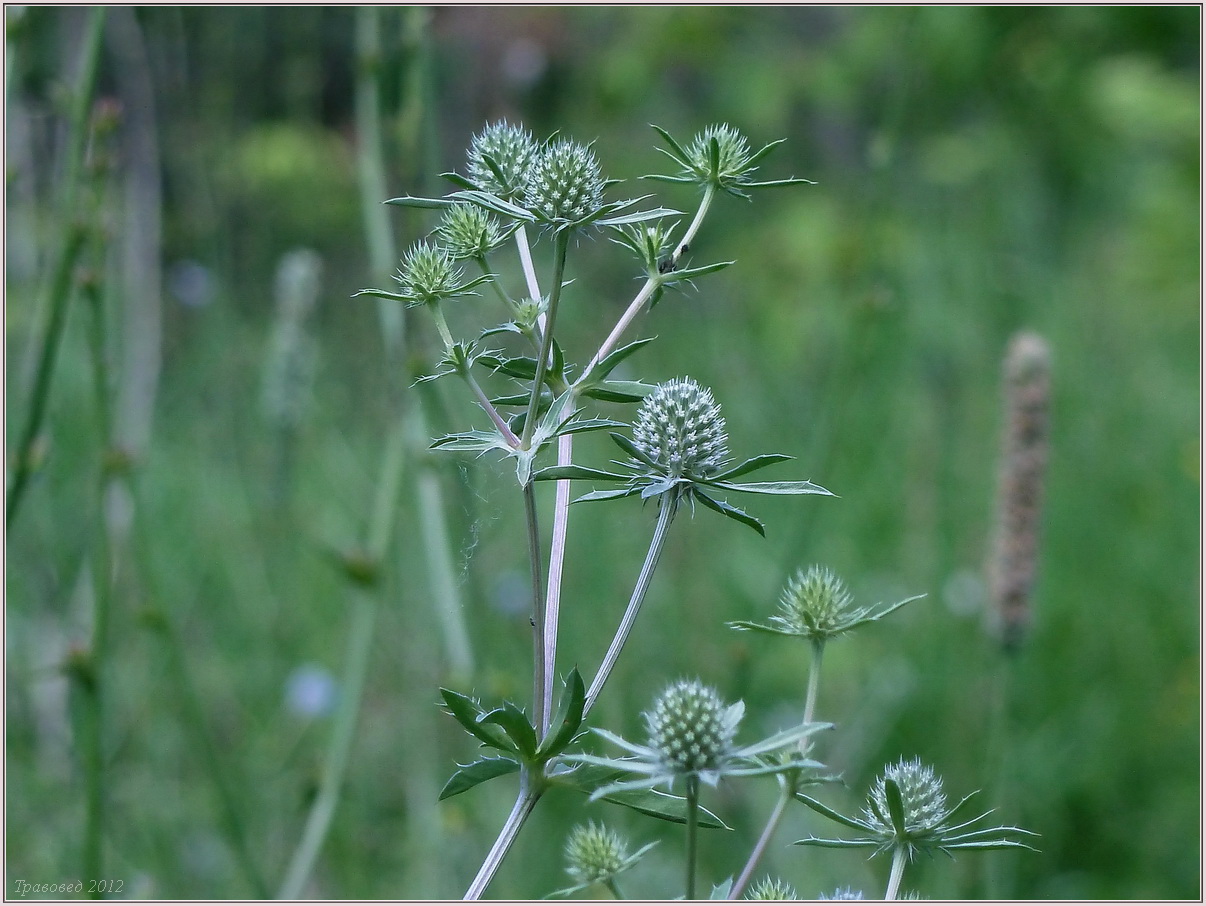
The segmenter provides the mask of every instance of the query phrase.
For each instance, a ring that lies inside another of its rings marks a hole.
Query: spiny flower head
[[[782,613],[775,618],[802,636],[823,637],[836,634],[841,631],[852,599],[843,581],[827,568],[815,565],[806,570],[800,570],[789,580],[780,597],[780,608]]]
[[[600,208],[603,201],[604,182],[598,157],[587,147],[571,140],[558,140],[547,146],[533,161],[524,190],[524,204],[545,223],[572,223],[583,219]]]
[[[603,881],[613,877],[623,869],[628,856],[626,841],[615,832],[603,825],[592,822],[574,827],[567,840],[565,851],[568,873],[579,882],[585,884]]]
[[[402,294],[411,305],[433,304],[457,294],[461,289],[461,270],[454,265],[447,251],[422,241],[415,244],[403,257],[399,271],[395,278],[402,288]]]
[[[746,900],[776,900],[795,901],[799,899],[796,890],[790,885],[777,878],[767,876],[753,886],[746,896]]]
[[[652,749],[658,752],[667,768],[674,773],[689,774],[716,770],[731,749],[743,709],[737,710],[723,702],[716,691],[696,680],[681,680],[668,687],[656,701],[652,710],[644,715]]]
[[[886,792],[886,780],[893,780],[899,789],[904,811],[905,827],[910,832],[931,830],[941,825],[948,815],[941,778],[931,768],[915,758],[908,761],[903,760],[888,766],[872,785],[865,813],[867,824],[886,834],[894,833]]]
[[[482,189],[508,201],[514,201],[522,195],[527,180],[529,169],[537,152],[537,146],[530,132],[519,125],[512,125],[504,119],[490,125],[473,137],[468,155],[468,172],[470,180]],[[486,157],[490,158],[497,167],[498,173],[486,163]]]
[[[736,185],[747,179],[751,155],[747,139],[739,132],[727,124],[713,124],[697,134],[687,150],[690,166],[699,174],[707,174],[709,178],[721,185]],[[716,139],[719,153],[715,168],[711,158],[710,145],[712,139]]]
[[[863,900],[864,898],[862,891],[855,891],[848,887],[836,889],[831,895],[820,894],[819,900]]]
[[[449,255],[453,260],[482,258],[501,243],[503,235],[497,220],[485,210],[474,205],[459,202],[447,208],[435,232],[447,249]]]
[[[704,478],[719,471],[730,456],[725,421],[710,391],[689,378],[660,383],[645,399],[639,409],[633,431],[633,444],[670,477],[693,477]]]

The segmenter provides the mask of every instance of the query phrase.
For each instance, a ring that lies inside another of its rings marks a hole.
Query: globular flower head
[[[864,898],[862,891],[855,891],[848,887],[836,889],[832,894],[828,895],[823,894],[819,896],[819,900],[863,900]]]
[[[644,714],[651,749],[659,753],[666,768],[674,774],[697,774],[716,770],[731,750],[742,711],[725,704],[716,691],[696,680],[681,680],[668,687],[656,701],[652,710]]]
[[[487,126],[484,130],[473,137],[468,155],[468,172],[470,180],[482,189],[508,201],[513,201],[522,196],[527,181],[529,169],[537,152],[537,146],[530,132],[522,127],[502,120]],[[497,167],[498,173],[486,163],[486,157],[490,158]]]
[[[725,421],[710,391],[689,378],[660,383],[644,400],[637,414],[633,432],[633,444],[662,470],[667,476],[704,478],[719,471],[730,456]]]
[[[748,179],[748,174],[751,154],[747,139],[739,132],[727,124],[716,124],[708,127],[698,134],[687,149],[689,163],[694,171],[702,175],[706,174],[711,180],[722,186],[739,184]],[[715,167],[711,157],[710,147],[712,139],[716,139],[719,152]]]
[[[584,884],[604,881],[618,874],[624,867],[629,857],[626,841],[604,825],[597,825],[592,821],[587,824],[574,827],[567,840],[565,851],[568,873],[578,882]]]
[[[824,637],[840,633],[847,620],[851,597],[843,581],[827,568],[815,565],[806,570],[799,570],[788,582],[781,595],[780,602],[781,615],[777,618],[801,636]]]
[[[482,208],[466,203],[456,203],[446,210],[435,232],[446,248],[450,257],[455,260],[464,259],[480,259],[500,244],[503,238],[503,234],[496,219]]]
[[[558,140],[547,146],[533,161],[524,190],[524,204],[541,220],[548,223],[574,223],[599,210],[603,202],[604,181],[599,160],[590,148],[570,140]]]
[[[401,286],[402,292],[410,304],[434,304],[461,292],[461,270],[457,268],[446,250],[423,241],[414,245],[403,257],[399,271],[395,278]]]
[[[799,899],[796,890],[790,885],[777,878],[767,876],[753,886],[746,896],[746,900],[778,900],[795,901]]]
[[[890,779],[895,782],[900,791],[904,812],[905,828],[910,832],[925,832],[939,827],[948,816],[941,777],[917,758],[907,761],[903,760],[888,766],[872,785],[865,813],[867,823],[887,835],[894,833],[886,792],[886,781]]]

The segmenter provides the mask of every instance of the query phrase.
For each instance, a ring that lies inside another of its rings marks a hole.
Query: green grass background
[[[914,754],[937,767],[953,797],[978,788],[994,819],[1040,832],[1039,851],[922,860],[904,881],[929,897],[1200,898],[1200,10],[1195,7],[1023,8],[436,8],[428,18],[428,135],[418,159],[396,132],[408,74],[402,11],[382,10],[391,193],[441,191],[432,174],[462,167],[469,135],[500,115],[595,144],[609,177],[664,171],[649,122],[685,139],[712,122],[729,121],[755,143],[788,138],[763,166],[767,177],[806,176],[818,184],[720,201],[690,252],[694,264],[735,258],[737,265],[663,301],[630,335],[660,338],[632,361],[632,374],[651,381],[687,374],[715,388],[738,456],[780,450],[800,457],[777,474],[814,479],[841,497],[745,501],[769,526],[765,540],[707,511],[678,520],[635,635],[594,718],[627,736],[664,682],[694,674],[747,702],[747,738],[796,719],[808,661],[799,646],[725,630],[725,620],[765,618],[790,572],[816,562],[838,570],[863,604],[925,592],[926,599],[829,650],[817,714],[838,724],[820,752],[849,782],[818,795],[851,810],[885,762]],[[372,284],[357,199],[352,111],[354,10],[347,8],[145,8],[137,14],[153,75],[164,192],[163,263],[200,262],[212,280],[209,304],[189,308],[164,288],[163,366],[151,445],[137,469],[133,551],[115,603],[107,758],[109,873],[131,894],[175,899],[249,896],[223,828],[203,738],[216,748],[261,871],[276,888],[317,785],[329,722],[297,718],[283,704],[287,677],[304,663],[342,671],[350,590],[323,550],[357,544],[369,511],[390,418],[374,306],[349,295]],[[327,898],[460,896],[511,805],[511,777],[421,810],[474,745],[434,704],[447,675],[427,584],[411,470],[407,475],[347,784],[309,893]],[[85,568],[93,546],[99,453],[83,307],[73,308],[46,424],[50,455],[6,540],[6,853],[9,877],[53,883],[79,876],[84,801],[61,664],[73,646],[88,644]],[[1001,424],[1000,359],[1012,332],[1036,329],[1053,347],[1052,439],[1033,633],[1012,660],[983,631],[983,582]],[[33,179],[34,191],[9,193],[10,233],[5,331],[9,452],[25,409],[39,267],[61,225],[46,207],[80,11],[37,7],[10,30],[9,117],[28,123],[34,155],[9,152],[9,186]],[[502,605],[526,572],[521,505],[506,464],[438,459],[477,668],[468,685],[487,700],[530,695],[527,617]],[[289,506],[272,504],[274,437],[256,403],[272,319],[272,276],[281,255],[300,245],[318,250],[326,266],[314,330],[320,366],[296,445]],[[653,509],[627,501],[573,509],[560,664],[593,672],[629,593],[653,525]],[[586,815],[613,823],[637,844],[664,839],[624,885],[633,897],[678,896],[682,831],[615,808],[555,794],[539,807],[489,893],[527,899],[566,885],[559,851],[569,826]],[[638,285],[623,251],[597,237],[573,247],[559,336],[571,359],[588,357]],[[879,896],[888,867],[859,855],[774,845],[765,864],[809,898],[847,884]],[[724,787],[707,802],[737,830],[703,835],[708,882],[738,871],[774,798],[773,783]],[[448,383],[432,430],[459,430],[473,411]],[[183,675],[142,614],[164,612],[183,641]],[[789,814],[776,843],[832,831],[803,807]],[[658,190],[662,203],[691,211],[691,191],[634,182],[612,193]],[[453,317],[467,331],[495,314],[484,297]],[[994,743],[993,707],[1008,689],[1004,743]],[[601,437],[578,443],[587,462],[613,455]],[[390,211],[406,243],[426,227]],[[104,56],[98,92],[117,91]],[[432,327],[419,317],[412,330],[426,344]]]

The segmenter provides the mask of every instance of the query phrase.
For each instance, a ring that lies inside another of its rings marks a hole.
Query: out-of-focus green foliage
[[[786,136],[758,176],[811,178],[819,184],[719,202],[688,258],[738,263],[663,301],[632,337],[658,335],[629,375],[655,381],[687,373],[716,391],[738,458],[769,449],[798,454],[800,472],[842,498],[759,501],[767,539],[720,519],[686,520],[670,541],[639,626],[590,722],[632,735],[651,691],[686,673],[715,685],[766,733],[797,720],[806,669],[790,646],[724,629],[726,620],[766,621],[789,574],[818,562],[846,577],[860,602],[929,596],[828,652],[816,718],[839,723],[821,757],[847,776],[851,806],[887,762],[917,756],[1011,822],[1039,832],[1038,852],[921,862],[905,884],[933,897],[1190,898],[1200,897],[1199,9],[1195,7],[625,8],[462,7],[433,10],[429,36],[437,135],[425,161],[404,150],[398,129],[408,72],[401,15],[382,16],[391,192],[421,194],[416,174],[462,168],[469,135],[500,115],[595,144],[608,178],[662,171],[650,122],[682,137],[727,120],[760,144]],[[340,674],[349,598],[331,555],[360,536],[389,419],[374,309],[350,293],[371,283],[360,219],[352,107],[351,8],[155,8],[138,10],[155,97],[163,192],[164,359],[152,446],[138,467],[133,549],[114,604],[106,827],[110,870],[132,896],[221,898],[250,895],[219,824],[220,807],[196,734],[210,735],[235,788],[255,860],[274,887],[298,838],[319,774],[329,719],[289,707],[288,682],[307,663]],[[86,634],[98,458],[85,309],[74,307],[50,402],[48,464],[29,491],[7,546],[7,854],[10,876],[46,883],[77,877],[81,842],[80,781],[60,666]],[[443,674],[397,657],[430,613],[413,494],[405,496],[389,590],[396,605],[381,616],[350,776],[311,890],[322,897],[459,897],[511,804],[502,779],[438,806],[446,843],[434,868],[406,850],[409,789],[439,786],[474,754],[450,719],[431,738],[411,732],[405,714],[434,705]],[[61,226],[47,205],[80,10],[31,7],[9,31],[7,341],[9,438],[24,412],[39,267]],[[984,632],[983,562],[990,533],[1000,419],[1000,356],[1018,328],[1041,332],[1054,350],[1052,441],[1033,632],[1009,659]],[[520,505],[504,466],[441,460],[479,669],[472,686],[487,699],[527,696],[530,646],[526,613],[513,602],[526,574]],[[319,251],[326,276],[312,328],[319,351],[312,406],[297,432],[290,505],[272,498],[275,435],[255,405],[272,323],[272,279],[280,256],[300,245]],[[572,511],[560,667],[593,670],[630,592],[655,516],[623,502]],[[489,893],[534,898],[565,885],[559,851],[574,822],[602,818],[643,842],[660,831],[621,810],[553,793],[536,813]],[[589,355],[636,289],[629,258],[606,242],[585,240],[572,250],[559,330],[570,358]],[[821,828],[804,807],[789,816],[764,866],[808,896],[849,885],[875,896],[883,882],[859,855],[805,852],[785,844]],[[624,878],[630,896],[674,897],[682,841],[672,833]],[[722,792],[706,805],[752,842],[775,794],[753,786]],[[167,617],[184,642],[184,661],[205,715],[198,728],[149,611]],[[705,833],[701,863],[721,876],[741,868],[730,835]],[[464,429],[465,401],[449,393],[437,409],[432,434]],[[100,96],[120,93],[111,54],[102,62]],[[431,226],[390,211],[407,243]],[[604,440],[578,444],[587,463],[610,457]],[[694,199],[670,186],[658,200],[686,210]]]

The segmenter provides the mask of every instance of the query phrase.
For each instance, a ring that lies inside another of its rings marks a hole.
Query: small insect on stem
[[[678,269],[678,264],[680,257],[689,250],[689,245],[684,243],[674,254],[661,260],[658,265],[658,272],[661,274],[672,273]]]

